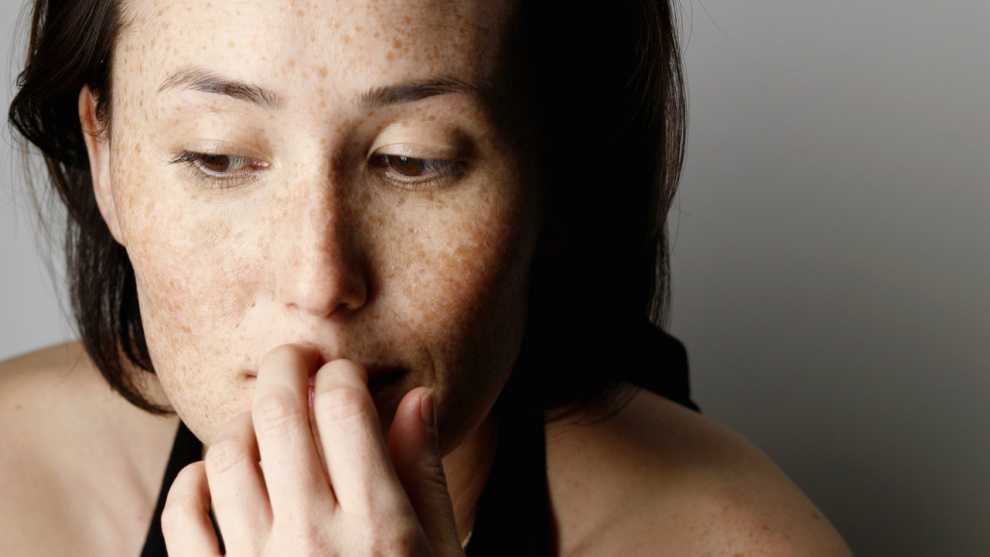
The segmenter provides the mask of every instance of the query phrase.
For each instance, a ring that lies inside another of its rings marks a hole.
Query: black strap
[[[161,525],[161,515],[164,508],[168,493],[178,473],[187,465],[202,459],[202,445],[198,438],[190,431],[181,419],[170,454],[164,475],[161,488],[142,552],[140,557],[163,557],[167,556]],[[209,515],[220,544],[221,554],[225,551],[223,542],[212,508]]]
[[[489,478],[478,501],[473,532],[465,550],[467,557],[505,556],[557,556],[557,524],[551,507],[545,456],[545,431],[543,415],[525,411],[510,412],[498,417],[495,456]]]
[[[549,484],[546,465],[545,420],[543,413],[529,409],[515,394],[504,391],[496,405],[497,428],[495,459],[489,479],[484,488],[477,507],[474,530],[466,551],[468,557],[504,556],[549,557],[558,555],[557,523],[550,501]],[[623,370],[628,381],[699,413],[700,407],[691,399],[687,351],[678,339],[643,318],[629,321],[617,321],[613,334],[622,339],[621,344],[609,344],[622,347],[616,369]]]

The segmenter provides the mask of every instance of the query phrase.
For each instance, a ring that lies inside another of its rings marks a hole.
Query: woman
[[[28,59],[10,113],[12,124],[45,155],[51,182],[68,209],[67,261],[80,340],[6,362],[2,378],[4,440],[3,555],[106,554],[235,555],[614,555],[847,555],[843,541],[807,498],[761,453],[737,435],[701,416],[687,394],[687,359],[680,342],[653,326],[664,321],[668,291],[665,221],[683,152],[683,96],[671,9],[664,0],[594,9],[571,5],[565,13],[542,2],[401,0],[316,2],[99,0],[65,3],[36,0]]]

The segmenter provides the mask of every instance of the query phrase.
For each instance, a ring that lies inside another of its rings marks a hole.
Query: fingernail
[[[433,398],[433,393],[431,389],[425,395],[421,397],[420,406],[420,417],[423,423],[431,432],[435,431],[436,425],[435,404]]]

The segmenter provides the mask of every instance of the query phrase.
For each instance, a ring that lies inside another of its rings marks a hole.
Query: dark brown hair
[[[666,217],[674,196],[684,155],[686,107],[675,16],[668,0],[631,0],[607,4],[573,3],[563,10],[548,2],[519,1],[506,51],[512,67],[495,86],[523,88],[516,98],[526,99],[517,119],[536,126],[539,142],[529,147],[538,162],[546,200],[545,230],[562,239],[559,249],[539,253],[531,270],[527,328],[521,357],[533,373],[513,374],[506,391],[525,392],[528,402],[561,417],[577,409],[613,399],[627,375],[609,356],[617,346],[603,347],[603,333],[619,334],[621,322],[648,318],[657,328],[666,328],[670,295],[669,255]],[[26,62],[8,116],[14,128],[43,154],[50,185],[67,210],[64,244],[68,289],[78,333],[89,355],[110,385],[134,405],[158,415],[171,412],[146,400],[122,364],[124,357],[138,368],[154,374],[141,323],[133,269],[123,247],[114,240],[100,214],[92,189],[89,163],[78,115],[78,94],[85,84],[98,96],[97,117],[109,133],[113,89],[111,80],[115,39],[128,23],[118,0],[34,0]]]

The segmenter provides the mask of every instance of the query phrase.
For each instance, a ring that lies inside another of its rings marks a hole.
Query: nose
[[[345,205],[339,188],[331,186],[328,180],[309,180],[305,187],[295,188],[281,203],[289,204],[290,210],[282,212],[282,220],[275,229],[282,231],[283,240],[271,238],[271,245],[276,253],[272,259],[275,266],[275,297],[288,307],[318,317],[329,317],[342,311],[353,312],[366,303],[367,283],[359,250],[356,245],[358,238],[353,225],[356,221]]]

